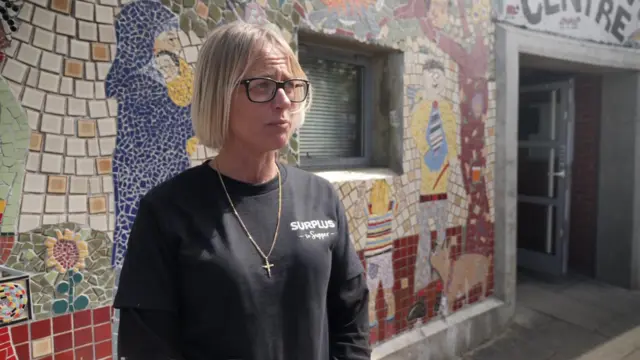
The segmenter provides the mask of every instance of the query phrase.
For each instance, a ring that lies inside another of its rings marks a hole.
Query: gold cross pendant
[[[268,277],[271,278],[271,267],[274,267],[274,264],[270,263],[268,259],[265,259],[265,265],[261,266],[265,269],[266,269]]]

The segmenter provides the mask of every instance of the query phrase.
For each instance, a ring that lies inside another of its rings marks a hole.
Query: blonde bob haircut
[[[273,25],[256,25],[238,21],[215,28],[209,35],[200,51],[194,75],[194,89],[191,108],[191,115],[196,137],[202,145],[218,150],[222,147],[228,135],[231,103],[233,94],[248,71],[259,59],[260,52],[267,46],[273,46],[284,54],[288,58],[289,66],[289,71],[294,78],[307,79],[306,75],[302,69],[295,54],[280,33],[279,29]],[[293,111],[293,124],[297,127],[303,125],[305,114],[311,104],[311,90],[305,103]]]

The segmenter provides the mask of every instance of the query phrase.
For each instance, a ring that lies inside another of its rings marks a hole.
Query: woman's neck
[[[273,151],[259,154],[252,153],[251,151],[238,149],[225,146],[220,151],[216,158],[210,164],[215,169],[224,175],[242,182],[254,184],[260,184],[265,183],[273,179],[278,173],[276,161],[277,151]]]

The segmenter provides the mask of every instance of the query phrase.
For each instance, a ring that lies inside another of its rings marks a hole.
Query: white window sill
[[[332,183],[343,182],[388,179],[399,175],[390,169],[386,168],[370,168],[366,169],[339,170],[333,171],[315,171],[312,173],[324,178]]]

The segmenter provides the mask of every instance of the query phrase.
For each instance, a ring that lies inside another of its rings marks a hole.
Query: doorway
[[[569,228],[569,218],[573,147],[574,104],[572,79],[550,81],[544,78],[536,77],[537,84],[527,84],[524,80],[519,92],[518,143],[518,190],[517,203],[518,225],[517,236],[518,248],[517,257],[518,265],[524,268],[555,276],[563,276],[567,271]]]

